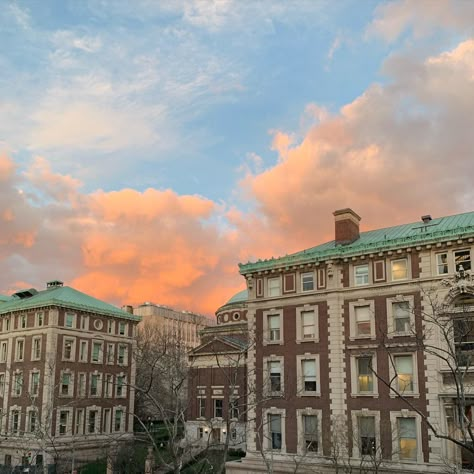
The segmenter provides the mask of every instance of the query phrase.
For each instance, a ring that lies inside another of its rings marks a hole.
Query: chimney
[[[425,224],[429,223],[432,219],[431,215],[423,215],[425,216],[421,216],[421,218],[424,224]]]
[[[129,305],[123,305],[121,309],[126,312],[130,314],[134,314],[133,310],[133,306]]]
[[[359,238],[360,235],[359,230],[359,223],[362,218],[349,208],[337,210],[332,214],[335,216],[335,245],[341,245],[350,244]]]

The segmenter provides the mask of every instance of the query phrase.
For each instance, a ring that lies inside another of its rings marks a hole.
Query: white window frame
[[[308,304],[301,307],[297,307],[296,310],[297,339],[296,340],[297,343],[310,342],[319,342],[319,320],[318,305],[310,305]],[[303,313],[312,311],[314,314],[314,337],[310,338],[304,338],[303,329]]]
[[[115,330],[115,321],[110,319],[107,322],[107,330],[108,334],[114,334]]]
[[[118,398],[127,398],[127,375],[122,372],[116,375],[116,382],[115,397]],[[119,386],[118,382],[120,377],[122,377],[123,381],[121,386],[122,394],[121,393],[120,396],[118,391],[120,386]]]
[[[114,392],[114,379],[113,374],[104,374],[104,398],[113,398]]]
[[[89,396],[92,398],[102,398],[102,374],[96,370],[96,371],[90,373],[89,382]],[[96,377],[97,382],[96,387],[96,394],[92,394],[92,381],[93,377]]]
[[[39,370],[35,369],[34,369],[30,371],[29,384],[29,394],[31,397],[35,397],[39,396],[40,392],[41,378],[41,374]],[[33,389],[34,387],[33,383],[33,379],[36,374],[38,375],[38,382],[37,389],[36,394]]]
[[[87,363],[88,361],[88,351],[89,341],[87,340],[83,339],[79,340],[79,359],[78,361],[82,363]],[[83,354],[82,348],[85,347],[85,350]]]
[[[351,355],[351,397],[371,397],[375,398],[378,397],[378,380],[375,374],[377,373],[377,353],[356,353]],[[373,386],[373,392],[359,392],[358,375],[358,358],[372,357],[372,364],[373,372],[372,376]]]
[[[367,339],[375,339],[375,304],[373,300],[358,299],[360,300],[349,302],[349,312],[350,340]],[[355,308],[369,306],[369,310],[370,322],[371,330],[370,335],[363,335],[359,336],[356,332],[356,312]]]
[[[8,341],[2,341],[0,345],[0,361],[1,363],[5,363],[7,361],[8,355]]]
[[[394,411],[390,412],[390,417],[392,429],[392,433],[396,434],[392,440],[392,460],[404,463],[408,463],[412,464],[416,463],[423,462],[422,440],[421,421],[420,415],[413,411],[407,410],[402,410],[400,411]],[[417,438],[417,460],[408,460],[400,459],[399,452],[399,432],[398,419],[401,418],[415,418]]]
[[[390,379],[394,385],[394,387],[398,392],[398,378],[396,377],[395,364],[395,358],[398,356],[412,356],[413,378],[413,391],[409,392],[408,391],[400,392],[403,396],[419,398],[419,382],[418,377],[417,356],[417,352],[397,352],[389,354],[389,375]],[[390,398],[396,398],[397,396],[393,390],[390,390]]]
[[[109,365],[114,365],[115,363],[115,344],[113,343],[108,343],[107,345],[107,349],[106,364]]]
[[[264,345],[268,345],[277,344],[282,345],[284,340],[284,327],[283,310],[281,309],[276,310],[276,309],[269,310],[263,311],[263,330],[264,334],[263,343]],[[268,317],[274,315],[279,316],[280,320],[280,340],[270,340],[270,335],[268,321]]]
[[[22,395],[25,382],[24,377],[24,375],[22,371],[16,370],[12,375],[12,388],[11,393],[12,397],[19,397]],[[16,390],[18,384],[17,383],[17,378],[21,376],[21,382],[19,391]]]
[[[81,398],[87,397],[86,396],[87,392],[87,373],[83,372],[79,372],[81,373],[78,373],[78,379],[77,396]]]
[[[446,252],[439,252],[435,253],[435,265],[436,269],[435,274],[438,276],[444,276],[449,274],[450,273],[449,256],[449,252],[445,251]],[[442,266],[446,266],[446,272],[440,272],[440,267]],[[446,260],[446,262],[441,262],[439,261],[441,256],[445,256]],[[454,255],[453,257],[453,263],[454,261]]]
[[[371,282],[371,269],[369,263],[362,263],[358,264],[354,264],[353,267],[353,286],[359,287],[364,286],[368,286]],[[357,269],[362,267],[366,267],[367,269],[366,277],[367,281],[363,281],[362,283],[358,282],[358,278],[361,275],[357,275]]]
[[[303,355],[296,355],[297,369],[297,396],[300,397],[311,396],[313,397],[321,395],[320,370],[320,363],[319,354],[306,353]],[[302,369],[303,361],[306,360],[314,360],[315,364],[316,387],[316,391],[305,391],[304,386],[304,378]]]
[[[309,408],[299,409],[296,410],[297,420],[298,446],[297,445],[298,454],[306,456],[319,456],[323,455],[322,442],[322,410]],[[304,434],[304,426],[303,417],[306,416],[317,416],[318,430],[317,437],[318,447],[318,451],[306,451],[306,446]]]
[[[75,430],[75,434],[84,434],[84,420],[85,410],[82,408],[80,408],[75,410],[75,418],[74,422]]]
[[[387,308],[387,326],[388,332],[387,336],[390,338],[410,335],[414,335],[415,327],[414,300],[414,295],[396,295],[395,297],[391,297],[387,298],[386,302]],[[408,302],[409,306],[410,326],[410,330],[403,332],[395,332],[393,305],[395,303],[401,303],[403,302]]]
[[[56,435],[59,437],[72,435],[73,408],[67,408],[63,406],[57,408],[56,432]],[[65,429],[65,433],[61,434],[60,432],[61,420],[61,412],[68,413],[67,417]]]
[[[262,410],[263,423],[264,445],[264,451],[279,453],[286,453],[286,422],[285,424],[286,416],[286,410],[281,408],[271,407]],[[270,428],[268,420],[270,414],[275,415],[281,415],[281,436],[282,438],[281,449],[271,449],[271,443]]]
[[[118,344],[117,363],[118,365],[123,366],[128,366],[128,344]],[[123,349],[124,349],[123,361],[121,363],[120,360],[120,350]]]
[[[118,327],[118,334],[121,336],[127,336],[127,333],[128,325],[126,322],[120,321]],[[122,330],[123,327],[123,332]]]
[[[453,250],[453,259],[454,271],[457,272],[458,270],[456,263],[456,254],[460,253],[461,252],[469,252],[469,260],[471,268],[471,269],[462,268],[466,271],[467,270],[472,270],[473,268],[472,262],[473,264],[472,257],[472,252],[470,248],[461,248],[463,249],[459,249]]]
[[[270,298],[280,297],[282,293],[282,284],[280,275],[275,277],[268,277],[267,280],[267,296]],[[278,285],[272,286],[271,286],[270,282],[278,282]]]
[[[80,319],[80,329],[83,330],[88,331],[89,329],[89,317],[90,316],[82,315]]]
[[[16,338],[15,343],[15,361],[18,362],[23,362],[25,358],[25,338],[23,337],[21,338]],[[22,347],[21,356],[20,358],[19,349],[20,343],[22,343]]]
[[[42,336],[35,336],[32,338],[31,355],[31,360],[34,361],[38,361],[41,359],[42,349]],[[35,351],[35,345],[38,340],[39,352],[39,353],[38,357]]]
[[[10,407],[9,417],[8,432],[17,435],[21,432],[21,416],[22,414],[21,407],[17,405],[15,405]],[[13,429],[13,416],[14,412],[18,412],[18,417],[17,428],[14,432]]]
[[[63,344],[62,357],[62,361],[71,362],[75,362],[76,341],[76,338],[71,336],[63,336]],[[66,344],[68,341],[72,343],[71,346],[71,356],[70,358],[66,358],[65,353],[66,348]]]
[[[316,288],[316,283],[314,271],[309,271],[307,272],[303,272],[300,274],[300,278],[301,292],[305,293],[308,292],[314,291]],[[308,276],[312,276],[312,287],[313,288],[304,290],[304,278]]]
[[[93,364],[101,364],[103,363],[104,351],[104,342],[102,341],[96,340],[92,340],[91,362]],[[99,353],[98,356],[98,360],[94,360],[94,347],[96,344],[100,345]]]
[[[113,414],[112,425],[113,423],[112,430],[114,432],[125,432],[126,412],[126,408],[123,406],[118,405],[120,406],[115,406],[113,409]],[[120,430],[118,431],[114,428],[116,428],[115,424],[116,418],[116,412],[121,410],[122,414],[120,426]]]
[[[360,410],[354,410],[351,412],[353,435],[353,457],[359,459],[361,458],[360,446],[361,446],[360,438],[359,423],[359,417],[374,417],[375,421],[376,454],[381,452],[381,446],[380,423],[380,411],[371,410],[365,409]]]
[[[33,407],[27,407],[26,410],[26,418],[25,422],[26,424],[25,428],[25,432],[30,433],[36,433],[38,429],[39,421],[40,423],[38,407],[31,406]],[[32,419],[33,413],[35,416],[35,422],[33,431],[31,428],[32,420]]]
[[[64,398],[69,398],[73,397],[74,393],[74,372],[68,369],[60,371],[59,390],[59,397]],[[69,375],[69,379],[68,390],[67,394],[63,392],[63,376],[65,375]]]
[[[66,311],[64,315],[64,327],[68,329],[75,329],[77,325],[76,326],[77,315],[74,313]],[[72,324],[70,327],[68,324],[68,316],[72,316]]]
[[[410,279],[411,277],[410,259],[407,255],[406,257],[396,258],[390,260],[390,274],[391,280],[392,282],[405,281]],[[399,262],[401,261],[406,261],[406,277],[402,278],[394,278],[394,263]]]
[[[285,390],[284,375],[284,356],[279,356],[271,355],[263,358],[264,391],[266,396],[273,397],[281,397]],[[271,383],[269,365],[270,362],[280,362],[280,382],[281,390],[276,392],[271,391]]]
[[[112,431],[112,409],[110,408],[104,408],[103,410],[103,414],[101,422],[102,422],[102,432],[105,433],[111,433]]]
[[[205,419],[206,417],[207,402],[205,396],[198,396],[198,419]],[[203,404],[200,402],[204,401],[204,403]]]
[[[86,408],[86,413],[85,424],[86,428],[85,433],[88,434],[93,434],[98,433],[100,432],[101,424],[101,411],[102,411],[100,406],[93,405]],[[89,422],[90,412],[92,412],[93,411],[97,412],[94,427],[94,431],[92,432],[89,431]]]
[[[35,326],[38,327],[43,327],[45,324],[45,313],[42,311],[40,311],[35,313]]]

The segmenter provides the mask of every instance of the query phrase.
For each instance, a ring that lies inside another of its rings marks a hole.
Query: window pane
[[[464,250],[462,251],[458,251],[454,252],[455,267],[456,271],[460,271],[460,266],[462,265],[463,270],[470,270],[471,268],[471,264],[470,251],[468,250]]]
[[[404,459],[417,460],[417,447],[416,422],[415,418],[399,418],[398,420],[400,451],[400,459]]]
[[[314,289],[314,277],[313,273],[306,273],[302,274],[302,290],[305,291],[310,291]]]
[[[401,260],[396,260],[392,261],[392,280],[397,280],[406,279],[408,275],[407,270],[407,259],[399,259]]]
[[[437,265],[438,273],[439,275],[448,273],[448,259],[447,254],[443,253],[445,254],[437,254]]]
[[[413,377],[413,359],[411,355],[404,356],[395,356],[395,368],[397,372],[398,376],[398,389],[401,391],[410,391],[410,392],[414,390]]]
[[[368,284],[369,269],[367,264],[363,265],[359,265],[354,268],[355,282],[356,285],[363,285]]]

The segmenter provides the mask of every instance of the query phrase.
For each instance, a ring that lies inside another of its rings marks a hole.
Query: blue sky
[[[114,303],[152,301],[209,312],[244,284],[237,271],[237,262],[288,253],[332,238],[331,212],[340,207],[353,207],[363,218],[364,229],[416,220],[422,214],[440,215],[471,210],[474,143],[469,121],[473,114],[474,2],[459,0],[396,0],[390,1],[330,0],[155,0],[21,1],[1,0],[0,19],[0,221],[4,235],[0,237],[0,294],[25,286],[37,286],[52,278],[61,278]]]

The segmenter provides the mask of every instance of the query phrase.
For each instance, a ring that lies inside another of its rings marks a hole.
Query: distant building
[[[123,309],[141,317],[142,321],[140,327],[147,325],[152,325],[158,329],[164,334],[171,335],[191,349],[199,344],[199,332],[207,327],[215,325],[215,320],[202,315],[187,311],[181,311],[173,309],[163,305],[146,302],[136,307],[126,306]]]
[[[135,365],[133,357],[136,326],[141,318],[52,280],[43,291],[32,289],[19,291],[8,297],[0,297],[0,429],[3,437],[0,447],[0,463],[12,466],[22,464],[57,464],[71,470],[82,461],[104,457],[112,444],[132,440],[134,397]]]
[[[216,311],[217,326],[207,328],[201,331],[201,344],[189,353],[190,374],[188,383],[189,387],[188,418],[186,425],[186,434],[189,441],[195,444],[207,445],[209,443],[215,445],[223,445],[229,433],[229,446],[234,449],[246,450],[245,429],[247,417],[247,354],[248,346],[247,305],[248,291],[244,290],[235,295],[223,306]]]

